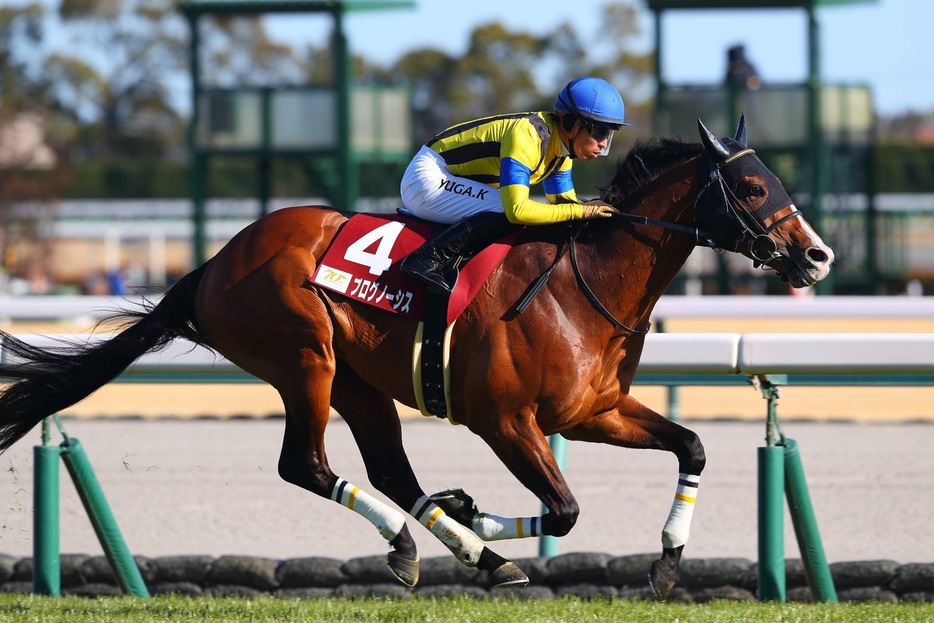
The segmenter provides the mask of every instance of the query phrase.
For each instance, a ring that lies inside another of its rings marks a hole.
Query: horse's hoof
[[[529,585],[529,579],[524,572],[511,562],[506,562],[493,571],[490,575],[489,580],[489,584],[491,588],[499,588],[522,587]]]
[[[664,563],[663,560],[656,560],[652,562],[647,578],[649,585],[657,602],[665,602],[671,590],[677,582],[677,578],[670,570],[669,566]]]
[[[396,552],[388,552],[387,557],[388,565],[393,574],[405,585],[409,587],[414,587],[417,583],[419,579],[419,560],[417,555],[415,559],[406,558]]]

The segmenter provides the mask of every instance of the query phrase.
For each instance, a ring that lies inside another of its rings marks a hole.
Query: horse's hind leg
[[[331,396],[332,405],[347,423],[361,452],[369,481],[381,492],[403,508],[407,508],[406,503],[421,490],[402,447],[400,420],[393,401],[362,380],[340,361]],[[389,540],[393,550],[388,554],[389,569],[406,584],[413,585],[417,582],[419,560],[415,543],[404,523],[397,536]]]
[[[370,482],[402,509],[406,509],[452,552],[459,561],[469,567],[476,567],[488,573],[490,585],[498,587],[527,585],[529,579],[518,567],[494,553],[472,532],[446,513],[426,495],[420,486],[404,451],[400,419],[393,401],[368,384],[348,368],[339,364],[332,394],[332,404],[349,425],[362,455]],[[413,543],[410,551],[395,543],[397,560],[390,553],[390,565],[414,562],[416,571],[418,561]]]
[[[389,566],[400,581],[409,586],[414,586],[418,578],[417,554],[414,541],[408,531],[402,514],[333,473],[328,463],[324,445],[324,432],[329,416],[329,400],[333,368],[329,365],[323,365],[317,370],[305,370],[291,379],[286,387],[279,389],[286,409],[286,424],[282,449],[278,467],[280,476],[287,481],[349,508],[369,520],[394,549],[389,558]]]

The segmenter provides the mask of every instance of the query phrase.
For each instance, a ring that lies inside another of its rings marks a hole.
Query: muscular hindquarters
[[[212,346],[237,365],[281,390],[297,368],[333,359],[331,322],[325,307],[314,291],[301,287],[315,271],[315,254],[327,242],[322,236],[322,227],[334,227],[340,220],[338,214],[309,208],[296,208],[276,212],[248,227],[227,244],[211,261],[200,286],[197,298],[197,320]]]

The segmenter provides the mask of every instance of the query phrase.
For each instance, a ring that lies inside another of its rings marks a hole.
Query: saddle
[[[445,227],[403,213],[387,214],[356,213],[350,217],[334,237],[309,280],[310,284],[343,294],[350,299],[419,321],[413,348],[413,381],[420,410],[425,414],[450,419],[448,366],[450,335],[455,322],[508,252],[518,233],[511,234],[480,251],[460,267],[458,280],[450,296],[428,293],[422,283],[399,271],[401,260]]]

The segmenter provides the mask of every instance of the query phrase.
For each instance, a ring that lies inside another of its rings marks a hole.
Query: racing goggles
[[[580,118],[581,124],[587,131],[595,141],[599,142],[607,140],[606,146],[601,150],[600,155],[605,156],[609,154],[610,147],[616,130],[608,126],[584,118]]]

